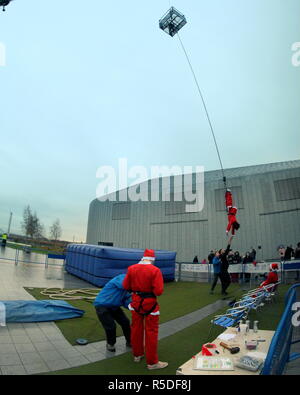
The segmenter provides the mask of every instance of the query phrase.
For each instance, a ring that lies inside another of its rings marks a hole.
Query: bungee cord
[[[177,32],[177,34],[179,41],[184,53],[188,63],[193,76],[194,80],[204,108],[210,128],[211,132],[214,142],[221,168],[223,179],[223,181],[226,187],[226,179],[223,165],[219,149],[215,135],[214,129],[212,123],[207,107],[206,103],[199,84],[194,70],[187,52],[180,37],[179,32]]]
[[[179,30],[187,23],[185,16],[178,11],[173,7],[171,7],[171,0],[169,0],[170,9],[167,13],[159,22],[159,27],[172,37],[176,34],[178,35],[179,42],[185,55],[199,94],[204,108],[211,132],[216,150],[219,161],[224,183],[225,189],[227,188],[226,178],[222,160],[216,137],[211,119],[208,110],[204,97],[202,92],[195,72],[188,54],[183,43],[179,34]]]

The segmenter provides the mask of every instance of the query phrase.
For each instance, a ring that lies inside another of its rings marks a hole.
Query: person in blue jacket
[[[212,285],[211,289],[210,294],[213,294],[214,289],[217,284],[219,277],[221,281],[221,277],[220,275],[221,271],[221,268],[220,251],[216,252],[214,257],[212,261],[213,266],[214,276]]]
[[[130,322],[122,310],[121,306],[128,308],[129,303],[131,303],[131,294],[123,288],[122,283],[125,277],[125,274],[121,274],[110,280],[98,294],[94,302],[95,309],[100,322],[102,324],[106,334],[107,345],[106,346],[108,351],[115,352],[116,334],[116,322],[121,326],[126,342],[127,347],[131,347],[130,340],[131,331],[130,330]]]

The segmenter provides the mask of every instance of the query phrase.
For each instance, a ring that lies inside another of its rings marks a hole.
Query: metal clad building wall
[[[225,231],[227,223],[225,207],[221,212],[222,198],[222,178],[219,171],[205,173],[205,202],[203,211],[199,213],[183,213],[184,203],[170,202],[136,202],[126,203],[123,207],[114,205],[123,203],[93,201],[90,206],[87,235],[87,242],[92,245],[101,242],[113,242],[116,247],[165,249],[177,251],[177,261],[186,262],[191,262],[195,255],[200,259],[206,258],[210,250],[226,247],[226,238]],[[242,226],[233,242],[233,249],[238,250],[243,254],[253,246],[257,251],[258,258],[273,258],[277,257],[276,247],[280,244],[295,244],[300,242],[300,200],[298,196],[300,181],[300,161],[288,162],[226,170],[228,181],[228,186],[232,188],[236,204],[241,207],[238,212],[238,219]],[[262,245],[262,250],[258,250],[258,245]],[[115,206],[119,211],[112,212]]]

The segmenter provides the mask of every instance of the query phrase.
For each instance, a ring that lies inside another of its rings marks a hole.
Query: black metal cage
[[[185,16],[173,7],[172,6],[165,15],[160,19],[159,23],[159,27],[169,35],[172,37],[187,23]]]

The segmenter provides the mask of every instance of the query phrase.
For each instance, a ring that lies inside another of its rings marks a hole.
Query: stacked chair
[[[211,322],[213,327],[213,325],[220,326],[224,328],[234,327],[238,326],[239,322],[242,320],[246,320],[251,310],[255,310],[256,311],[264,306],[265,304],[273,301],[275,297],[277,288],[279,284],[279,283],[269,285],[254,289],[248,292],[242,296],[240,300],[234,303],[224,314],[215,316]]]

